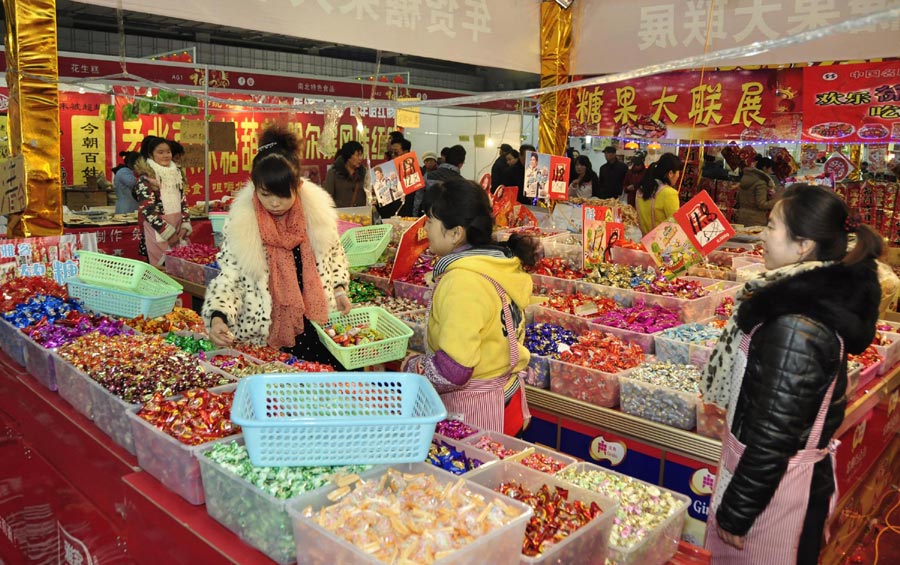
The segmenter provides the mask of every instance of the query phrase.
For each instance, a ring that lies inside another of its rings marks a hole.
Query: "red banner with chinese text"
[[[803,68],[803,91],[804,117],[803,140],[808,141],[883,143],[900,140],[900,61],[827,66]]]
[[[796,140],[800,133],[801,100],[799,93],[802,75],[799,69],[767,70],[709,71],[704,73],[701,83],[701,72],[674,72],[575,90],[570,113],[570,136],[612,136],[631,139],[679,139],[741,141],[774,140]]]

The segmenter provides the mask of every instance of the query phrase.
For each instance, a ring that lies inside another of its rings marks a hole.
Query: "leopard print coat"
[[[271,322],[272,299],[268,288],[269,274],[267,257],[260,233],[253,202],[255,187],[249,183],[236,197],[223,228],[223,245],[218,257],[221,274],[212,281],[207,290],[202,312],[205,323],[209,329],[212,314],[217,311],[226,315],[228,324],[237,341],[265,346]],[[321,187],[305,180],[299,192],[306,218],[309,240],[317,261],[318,272],[326,292],[330,310],[336,310],[334,289],[339,286],[347,288],[349,281],[348,261],[337,231],[337,215],[332,198]]]

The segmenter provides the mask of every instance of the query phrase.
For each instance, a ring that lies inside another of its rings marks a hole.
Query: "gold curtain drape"
[[[563,9],[554,2],[542,2],[541,7],[541,87],[554,86],[567,83],[569,79],[569,68],[573,36],[572,32],[573,16],[572,10]],[[540,97],[539,140],[539,150],[543,153],[562,155],[567,145],[569,113],[571,91],[563,91],[555,93],[545,94]]]
[[[7,82],[9,89],[8,129],[11,155],[24,155],[25,185],[25,208],[22,213],[10,216],[8,234],[12,237],[24,237],[58,235],[62,233],[62,197],[60,175],[60,134],[59,113],[57,33],[55,0],[3,0],[6,20],[5,40],[7,63]]]

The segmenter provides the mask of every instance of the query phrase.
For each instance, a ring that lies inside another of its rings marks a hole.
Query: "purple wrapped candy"
[[[613,310],[607,312],[595,320],[598,324],[646,334],[652,333],[682,324],[677,313],[657,305],[647,305],[638,302],[632,307]]]
[[[453,420],[447,419],[438,423],[436,427],[436,433],[442,435],[451,439],[458,440],[475,434],[478,430],[470,426],[459,420]]]

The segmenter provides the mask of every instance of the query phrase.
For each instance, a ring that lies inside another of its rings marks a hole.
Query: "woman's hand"
[[[725,531],[718,527],[717,526],[717,531],[718,535],[723,542],[739,550],[743,549],[745,540],[744,536],[738,536]]]
[[[218,317],[212,319],[210,327],[210,340],[216,345],[223,348],[230,348],[234,343],[234,337],[225,321]]]
[[[335,298],[336,305],[338,310],[344,315],[348,314],[352,307],[351,303],[345,292],[340,292],[340,291],[336,293]]]
[[[180,241],[181,239],[180,234],[181,236],[181,231],[176,231],[172,236],[168,238],[167,242],[169,246],[173,246],[177,245]]]
[[[181,227],[178,231],[178,240],[181,241],[186,239],[188,234],[188,230],[184,227]]]

